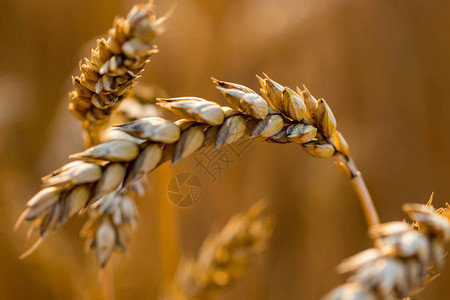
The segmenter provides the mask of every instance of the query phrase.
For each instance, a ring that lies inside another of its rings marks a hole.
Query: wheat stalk
[[[397,299],[414,295],[422,289],[424,285],[436,276],[435,269],[442,269],[444,262],[443,244],[447,242],[450,238],[449,206],[436,210],[431,205],[431,200],[427,206],[416,204],[404,204],[403,209],[415,223],[411,226],[404,222],[391,222],[372,227],[368,233],[380,237],[377,247],[366,250],[344,261],[337,269],[342,273],[352,273],[347,282],[329,293],[324,299],[330,300],[373,299]]]
[[[235,109],[199,98],[191,97],[160,99],[159,105],[185,117],[173,123],[162,118],[154,117],[144,118],[115,126],[113,131],[103,143],[71,156],[75,160],[43,178],[43,189],[27,203],[27,208],[17,222],[18,226],[23,221],[31,222],[30,231],[38,230],[42,238],[65,222],[71,216],[87,207],[101,207],[103,203],[120,196],[138,180],[168,159],[174,163],[205,146],[220,146],[232,143],[240,139],[259,138],[278,143],[297,143],[310,155],[321,158],[337,157],[340,170],[352,180],[361,178],[350,157],[346,141],[336,129],[336,121],[330,108],[323,99],[316,100],[307,89],[294,91],[275,82],[266,75],[264,79],[259,78],[264,99],[248,87],[232,83],[214,80],[217,87],[229,102],[237,107]],[[114,227],[115,235],[107,241],[89,243],[94,246],[107,243],[110,247],[104,247],[104,254],[96,247],[99,264],[103,266],[118,242],[123,246],[119,234],[122,223],[113,223],[104,226]],[[101,227],[96,226],[98,232]]]
[[[85,142],[88,147],[97,144],[102,130],[108,126],[110,115],[117,107],[120,102],[135,85],[150,57],[158,51],[152,40],[162,32],[162,25],[166,18],[156,19],[153,12],[152,2],[145,4],[135,5],[125,18],[116,18],[107,39],[98,39],[96,48],[91,50],[91,59],[86,58],[80,62],[81,76],[72,77],[75,90],[69,94],[70,100],[69,110],[82,121],[85,132]]]
[[[170,299],[184,300],[191,299],[215,299],[219,292],[229,287],[241,276],[244,271],[267,246],[267,241],[272,233],[273,223],[270,217],[262,217],[261,214],[266,205],[264,201],[260,201],[255,204],[244,214],[237,214],[233,216],[219,233],[210,235],[204,242],[200,250],[196,259],[187,259],[182,261],[178,266]]]

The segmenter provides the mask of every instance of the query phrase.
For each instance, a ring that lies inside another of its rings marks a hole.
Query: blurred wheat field
[[[210,82],[210,76],[243,83],[256,89],[257,83],[254,74],[266,73],[290,86],[307,84],[311,91],[326,98],[332,108],[368,183],[383,221],[402,220],[401,204],[405,202],[424,202],[433,190],[436,194],[436,205],[441,205],[449,199],[450,161],[447,154],[450,147],[447,119],[449,68],[450,38],[447,33],[449,4],[443,0],[426,3],[422,1],[284,0],[184,1],[180,0],[163,36],[157,40],[161,52],[153,57],[141,81],[163,87],[170,96],[196,95],[224,103]],[[24,204],[39,188],[39,178],[64,163],[70,153],[82,150],[81,127],[66,108],[71,75],[75,74],[79,58],[88,55],[98,36],[106,31],[116,15],[124,15],[136,1],[96,0],[57,0],[25,1],[5,0],[0,11],[0,92],[0,151],[4,158],[1,170],[0,249],[0,298],[5,299],[100,299],[97,268],[92,254],[83,254],[79,231],[83,221],[77,219],[70,222],[26,260],[17,259],[27,244],[22,236],[13,232],[12,227]],[[187,158],[172,169],[171,174],[191,172],[201,180],[202,196],[194,207],[183,209],[174,207],[180,247],[188,255],[194,255],[211,228],[221,227],[234,213],[245,210],[257,199],[265,197],[272,202],[270,209],[278,220],[270,246],[257,267],[251,269],[235,287],[224,295],[223,299],[317,299],[344,279],[335,272],[335,266],[344,258],[369,246],[364,219],[350,187],[328,160],[311,159],[294,145],[284,146],[255,142],[214,182],[196,166],[194,157]],[[149,176],[150,184],[146,197],[138,202],[141,218],[131,247],[127,255],[114,255],[112,263],[117,299],[157,299],[161,271],[157,221],[157,198],[165,196],[171,175],[161,168]],[[450,276],[447,270],[420,295],[420,299],[445,299]],[[156,2],[160,16],[173,5],[173,1]]]

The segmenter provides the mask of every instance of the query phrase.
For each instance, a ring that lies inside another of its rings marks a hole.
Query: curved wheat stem
[[[341,172],[345,177],[349,179],[356,194],[360,201],[367,223],[369,227],[378,225],[380,222],[377,212],[370,194],[361,173],[358,169],[352,158],[348,155],[347,157],[341,153],[338,153],[334,156],[336,165]],[[374,241],[378,240],[374,236]]]
[[[119,205],[130,187],[136,187],[136,182],[159,165],[168,160],[176,162],[203,147],[210,146],[218,147],[235,142],[240,139],[261,138],[270,142],[299,144],[307,153],[315,157],[324,158],[335,156],[342,157],[338,165],[341,171],[350,178],[354,178],[348,146],[344,138],[336,129],[336,121],[327,103],[322,99],[316,100],[306,88],[297,92],[282,86],[266,76],[259,79],[262,87],[263,98],[249,88],[237,84],[214,80],[219,90],[236,109],[221,106],[216,103],[199,98],[191,97],[160,99],[159,105],[185,117],[174,123],[158,117],[143,118],[127,123],[118,125],[106,136],[98,137],[103,143],[71,156],[75,160],[43,178],[43,189],[27,203],[28,207],[19,220],[18,224],[25,220],[31,223],[31,231],[38,230],[42,238],[62,224],[71,216],[87,207],[94,208],[94,217],[86,233],[90,246],[95,247],[100,265],[105,265],[113,249],[123,249],[125,242],[123,227],[133,224],[135,214],[131,208],[131,204],[124,208]]]
[[[271,217],[262,217],[261,213],[265,207],[265,201],[260,201],[255,204],[244,214],[237,214],[233,216],[219,233],[210,235],[204,242],[200,250],[196,259],[186,259],[179,264],[175,278],[172,293],[170,299],[183,300],[192,299],[215,299],[218,293],[232,285],[242,274],[249,265],[253,262],[255,258],[265,250],[267,246],[267,242],[271,235],[273,227],[273,223]]]
[[[109,32],[107,39],[98,39],[96,48],[91,51],[91,59],[86,58],[80,62],[81,76],[73,76],[73,84],[76,89],[69,94],[71,100],[69,108],[74,115],[83,122],[83,127],[85,131],[85,142],[88,147],[97,144],[102,131],[108,126],[110,116],[120,102],[137,82],[140,75],[152,55],[158,52],[157,48],[153,43],[153,39],[162,32],[162,25],[166,18],[156,19],[153,13],[151,2],[147,4],[135,5],[129,13],[126,18],[117,18]]]
[[[416,204],[404,204],[403,209],[415,223],[411,226],[404,222],[391,222],[371,227],[369,233],[379,237],[379,244],[374,248],[366,250],[344,261],[337,269],[342,273],[350,273],[351,275],[346,283],[329,293],[324,299],[330,300],[375,299],[395,299],[412,296],[422,289],[424,285],[436,276],[434,269],[442,269],[444,262],[443,244],[450,239],[449,206],[436,210],[432,208],[431,200],[427,206]]]

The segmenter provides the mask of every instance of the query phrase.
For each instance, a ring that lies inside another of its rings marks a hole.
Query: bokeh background
[[[159,85],[172,96],[195,95],[225,103],[210,83],[210,76],[257,87],[255,75],[265,72],[281,83],[292,86],[306,84],[315,96],[325,98],[333,108],[340,129],[346,136],[356,161],[363,172],[383,221],[403,220],[401,205],[405,202],[426,202],[431,192],[436,192],[435,205],[441,205],[450,199],[450,127],[449,122],[450,100],[450,22],[448,1],[398,0],[176,0],[156,2],[160,16],[176,3],[177,7],[168,24],[166,33],[158,40],[160,51],[148,66],[141,82]],[[125,15],[136,1],[102,0],[2,0],[0,15],[0,226],[0,299],[101,299],[98,270],[93,254],[84,254],[79,232],[83,219],[73,220],[52,236],[33,254],[24,260],[17,258],[27,246],[24,230],[13,232],[13,225],[28,199],[39,189],[39,178],[67,161],[67,155],[83,149],[80,124],[66,110],[72,74],[78,74],[77,66],[80,58],[87,56],[96,39],[107,31],[116,15]],[[271,201],[270,211],[278,220],[269,249],[256,267],[252,268],[222,299],[317,299],[345,279],[335,273],[335,267],[342,259],[370,246],[362,213],[348,183],[334,167],[332,161],[310,158],[296,145],[279,145],[255,142],[214,182],[197,167],[192,157],[172,168],[172,174],[189,171],[201,180],[203,191],[200,201],[192,208],[182,209],[171,205],[165,194],[171,174],[166,170],[156,171],[149,177],[151,185],[145,198],[139,201],[140,224],[128,253],[124,255],[115,254],[112,263],[117,299],[156,299],[161,282],[163,239],[160,234],[165,217],[159,214],[158,201],[164,201],[175,216],[179,243],[184,255],[193,256],[210,230],[220,228],[234,213],[246,210],[256,200],[265,197]],[[449,299],[450,267],[437,280],[428,286],[418,299]]]

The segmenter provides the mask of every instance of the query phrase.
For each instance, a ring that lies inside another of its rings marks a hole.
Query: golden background
[[[158,15],[163,15],[175,2],[177,6],[167,25],[167,32],[157,40],[160,50],[147,67],[141,82],[156,84],[173,96],[194,95],[225,103],[211,83],[210,76],[258,88],[255,74],[266,73],[280,83],[291,86],[306,84],[316,97],[324,97],[333,109],[340,130],[349,142],[353,155],[365,177],[383,221],[402,220],[401,204],[407,202],[426,202],[431,192],[436,192],[436,207],[450,199],[450,87],[450,2],[443,0],[320,0],[189,0],[163,1],[156,2]],[[38,250],[23,261],[17,258],[27,247],[24,230],[13,232],[13,225],[28,199],[39,189],[39,178],[68,161],[67,156],[82,149],[81,127],[66,109],[72,74],[78,74],[78,61],[88,54],[97,37],[106,33],[116,15],[125,15],[136,1],[102,0],[2,0],[0,15],[0,152],[2,158],[0,176],[0,299],[100,299],[97,266],[92,253],[84,254],[79,232],[83,219],[74,219],[48,238]],[[214,182],[201,172],[192,156],[173,168],[173,173],[190,172],[200,179],[204,191],[198,204],[186,210],[168,205],[175,212],[180,246],[186,256],[194,256],[210,228],[219,229],[234,213],[245,210],[258,199],[265,196],[271,203],[269,210],[278,220],[268,249],[257,266],[253,268],[230,290],[223,294],[223,299],[317,299],[342,281],[345,277],[335,274],[335,267],[342,259],[370,246],[362,213],[348,182],[340,175],[331,161],[311,158],[295,145],[279,145],[255,142]],[[137,202],[141,217],[138,229],[127,255],[114,254],[112,264],[117,299],[156,299],[161,282],[161,260],[158,218],[157,198],[165,195],[171,175],[159,170],[151,175],[146,197]],[[448,269],[420,295],[419,299],[449,299],[450,273]]]

